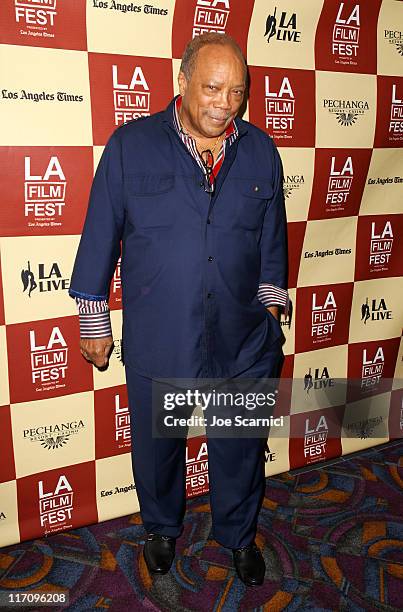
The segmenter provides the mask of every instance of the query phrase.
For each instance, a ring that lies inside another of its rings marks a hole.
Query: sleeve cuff
[[[265,283],[261,283],[259,286],[257,296],[260,301],[267,307],[272,306],[279,306],[283,307],[285,316],[286,318],[289,315],[290,301],[287,290],[281,288],[274,285]]]
[[[81,338],[100,338],[112,336],[112,332],[110,318],[110,312],[106,300],[87,300],[83,298],[76,298],[76,303],[78,307],[79,313],[80,334]]]

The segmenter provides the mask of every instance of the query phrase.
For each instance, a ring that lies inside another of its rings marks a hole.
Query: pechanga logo
[[[5,520],[6,518],[6,516],[4,512],[0,512],[0,520]]]
[[[392,86],[392,91],[391,112],[389,126],[389,132],[393,134],[403,134],[403,102],[402,98],[399,98],[397,94],[397,87],[395,83]]]
[[[72,435],[78,434],[85,427],[84,423],[81,419],[80,421],[74,421],[57,424],[45,425],[34,428],[24,430],[23,435],[24,439],[28,439],[32,442],[37,441],[45,448],[48,450],[54,450],[62,447],[66,445]]]
[[[389,262],[392,251],[393,243],[393,234],[391,222],[387,221],[381,231],[377,230],[376,221],[371,223],[371,237],[370,244],[369,263],[371,271],[380,271],[389,269],[387,265]]]
[[[350,14],[346,13],[344,6],[344,2],[341,2],[339,7],[332,34],[332,55],[338,57],[337,63],[346,64],[356,64],[358,63],[350,58],[357,58],[359,46],[360,26],[360,9],[359,5],[355,5]]]
[[[377,299],[372,299],[370,304],[367,296],[365,303],[361,304],[361,320],[365,325],[368,320],[373,321],[379,321],[388,319],[392,319],[392,311],[387,309],[386,302],[382,297],[377,303]]]
[[[131,440],[130,419],[130,415],[128,406],[120,407],[120,396],[115,394],[115,441],[118,442],[122,441],[124,443],[118,447],[121,448],[130,446]]]
[[[186,448],[186,486],[187,492],[193,491],[193,489],[198,489],[199,487],[203,487],[209,484],[208,465],[208,458],[207,443],[203,442],[200,447],[195,456],[190,456],[190,452],[188,446]]]
[[[50,222],[50,218],[61,217],[63,208],[65,204],[66,190],[66,178],[57,156],[52,156],[43,175],[41,174],[33,174],[31,170],[31,157],[27,156],[25,159],[25,180],[24,184],[25,206],[24,215],[32,220],[28,222],[28,226],[33,226],[38,225],[38,220],[42,221],[45,218],[49,219],[49,223],[42,223],[42,225],[60,226],[61,222]],[[36,223],[32,221],[33,217],[36,221]]]
[[[116,127],[128,121],[142,117],[150,116],[150,93],[148,85],[141,67],[137,65],[133,71],[131,80],[129,84],[119,82],[118,69],[118,65],[112,65],[113,96],[114,100],[115,122]]]
[[[274,462],[276,459],[276,453],[272,452],[271,451],[267,442],[266,441],[265,450],[265,462]]]
[[[194,16],[192,38],[198,35],[210,32],[225,33],[225,30],[230,12],[230,0],[197,0]]]
[[[15,19],[20,26],[24,26],[28,29],[20,29],[20,34],[38,37],[45,37],[54,38],[54,32],[47,31],[49,27],[53,28],[55,24],[55,18],[57,14],[56,9],[56,0],[15,0]]]
[[[378,425],[383,422],[383,417],[381,416],[370,418],[353,423],[347,424],[347,430],[351,431],[357,437],[362,439],[366,439],[370,437],[373,433]]]
[[[276,15],[277,7],[275,7],[273,15],[269,14],[266,20],[266,30],[264,34],[265,39],[267,37],[268,44],[273,36],[275,40],[291,42],[301,42],[300,35],[301,37],[301,32],[297,30],[297,20],[296,13],[287,14],[286,10],[281,12],[279,22],[277,27],[277,19]]]
[[[39,502],[39,515],[41,527],[45,527],[45,533],[49,533],[56,527],[62,527],[67,528],[67,522],[72,520],[73,504],[73,490],[66,476],[61,475],[54,491],[45,493],[43,480],[38,482]]]
[[[312,371],[310,367],[304,378],[304,389],[308,395],[311,389],[318,390],[334,386],[334,379],[329,376],[328,367],[323,367],[320,371],[319,367],[314,369],[314,373],[312,376]]]
[[[21,279],[23,287],[22,291],[25,292],[27,291],[26,295],[30,298],[32,292],[37,289],[40,293],[63,290],[61,291],[68,290],[70,283],[70,278],[63,278],[58,264],[55,262],[48,266],[42,263],[38,264],[37,269],[37,275],[36,279],[31,267],[30,260],[27,263],[27,268],[24,268],[21,272]]]
[[[343,126],[350,126],[356,123],[357,120],[360,115],[364,115],[366,111],[369,111],[369,105],[367,101],[363,100],[352,100],[330,99],[324,99],[323,104],[324,108],[327,108],[329,113],[334,114],[339,124]]]
[[[344,210],[351,188],[354,176],[352,157],[350,156],[345,159],[343,166],[340,170],[337,169],[336,164],[336,157],[332,156],[330,172],[328,183],[328,190],[326,196],[326,212]]]
[[[388,43],[395,46],[397,52],[403,57],[403,32],[398,30],[384,30],[384,39],[388,41]]]
[[[301,186],[305,184],[304,175],[300,174],[296,174],[294,175],[285,175],[283,181],[283,187],[284,197],[287,199],[293,195],[293,191],[300,189]]]
[[[66,377],[68,354],[68,349],[67,344],[59,328],[55,326],[52,330],[47,344],[36,345],[36,335],[34,330],[30,330],[31,370],[32,368],[32,383],[43,383],[48,390],[50,384],[55,383],[59,383]],[[57,386],[65,386],[60,384]]]
[[[266,128],[272,128],[274,131],[279,130],[291,130],[293,127],[295,111],[295,97],[288,77],[284,77],[280,88],[278,92],[270,90],[270,77],[265,75],[265,98],[266,120]]]
[[[316,424],[311,426],[310,418],[305,419],[304,449],[304,457],[308,459],[308,462],[318,461],[324,459],[326,454],[326,445],[328,434],[328,426],[324,415],[321,415]],[[311,417],[312,421],[315,417]]]
[[[375,354],[368,354],[367,349],[363,349],[362,363],[362,367],[361,388],[371,388],[375,385],[378,384],[382,375],[385,360],[383,350],[380,345],[376,350]]]
[[[332,291],[329,291],[323,305],[317,304],[317,298],[316,293],[313,293],[312,298],[312,310],[311,314],[312,316],[311,335],[314,339],[313,342],[321,342],[330,338],[333,332],[335,324],[337,312],[337,307],[334,295]]]

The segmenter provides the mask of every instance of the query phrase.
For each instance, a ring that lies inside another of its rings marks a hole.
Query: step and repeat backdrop
[[[284,424],[270,434],[266,450],[267,476],[399,438],[403,429],[401,324],[403,307],[401,295],[403,206],[403,3],[396,0],[304,0],[156,0],[151,3],[123,0],[2,0],[0,4],[0,171],[1,183],[0,236],[0,546],[74,528],[139,510],[130,462],[130,419],[121,354],[121,293],[119,265],[111,282],[110,301],[115,342],[108,371],[99,372],[80,356],[78,319],[74,301],[66,294],[84,219],[92,177],[108,137],[120,124],[164,109],[177,91],[177,75],[184,46],[190,38],[209,31],[230,33],[242,47],[250,68],[250,91],[245,117],[273,137],[282,157],[289,234],[290,294],[294,306],[291,320],[283,321],[285,362],[282,377],[295,380],[291,393],[275,407]],[[206,439],[194,430],[187,449],[187,490],[190,497],[208,491],[208,460]],[[351,398],[332,396],[335,380],[349,377],[360,382]]]

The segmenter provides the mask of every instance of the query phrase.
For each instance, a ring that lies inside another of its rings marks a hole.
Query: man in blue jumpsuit
[[[145,561],[151,573],[167,573],[175,555],[175,540],[182,533],[185,508],[185,439],[153,438],[151,426],[151,391],[153,378],[275,377],[282,357],[282,335],[279,319],[279,307],[288,308],[287,279],[287,238],[281,161],[273,141],[262,130],[236,117],[246,93],[247,68],[239,46],[228,36],[211,33],[194,38],[185,49],[178,79],[180,93],[164,111],[119,127],[112,135],[105,148],[93,182],[88,210],[72,277],[70,293],[77,301],[80,315],[81,353],[98,368],[106,365],[113,341],[107,304],[110,283],[122,247],[123,350],[133,434],[133,468],[143,524],[148,534],[144,548]],[[237,574],[246,585],[262,584],[265,570],[264,560],[254,541],[265,486],[264,467],[264,440],[256,438],[230,439],[208,439],[210,493],[213,535],[220,544],[231,549]]]

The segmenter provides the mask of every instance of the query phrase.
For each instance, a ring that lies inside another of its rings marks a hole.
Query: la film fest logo
[[[371,388],[379,383],[383,372],[385,360],[383,350],[380,345],[375,352],[370,352],[363,348],[362,363],[361,388],[366,389]]]
[[[325,99],[324,99],[323,101],[323,105],[331,115],[334,115],[338,123],[344,127],[350,127],[356,123],[359,117],[364,115],[369,109],[368,101],[364,100]]]
[[[382,229],[378,229],[376,220],[371,223],[371,234],[369,258],[370,269],[378,271],[387,270],[390,257],[392,253],[393,243],[394,238],[391,221],[386,222]]]
[[[61,448],[65,446],[73,435],[79,434],[85,427],[83,420],[75,420],[47,425],[43,425],[33,428],[23,430],[23,438],[33,442],[39,442],[41,446],[48,450],[53,450]]]
[[[32,383],[42,385],[47,389],[66,386],[62,381],[66,378],[66,374],[68,366],[68,346],[58,326],[53,328],[46,344],[37,344],[37,340],[35,330],[30,330],[29,334],[30,340]]]
[[[322,414],[315,424],[314,421],[314,417],[306,418],[305,423],[304,442],[304,446],[303,450],[305,459],[309,462],[323,459],[326,454],[326,446],[328,434],[328,427],[326,419]]]
[[[22,290],[30,299],[32,292],[47,293],[55,291],[64,291],[68,289],[70,285],[70,279],[63,277],[57,262],[53,262],[52,264],[39,263],[36,268],[36,276],[34,273],[29,259],[27,262],[27,266],[21,270]]]
[[[295,96],[288,76],[283,77],[280,89],[276,91],[270,89],[270,78],[267,74],[265,77],[265,112],[266,116],[265,121],[266,128],[274,131],[283,130],[292,130],[294,122],[295,108]]]
[[[123,444],[119,444],[119,448],[126,447],[130,446],[131,440],[130,418],[129,407],[127,406],[120,406],[120,397],[117,393],[115,396],[115,441],[119,443],[119,442],[123,442]]]
[[[346,158],[342,167],[337,166],[336,157],[332,155],[328,184],[328,188],[326,196],[326,210],[337,211],[344,210],[352,185],[354,176],[352,157],[350,155]]]
[[[331,338],[335,326],[337,311],[337,304],[333,292],[329,291],[323,304],[317,303],[317,294],[314,292],[312,296],[312,309],[311,314],[312,318],[311,329],[311,337],[313,338],[313,342],[321,342]]]
[[[346,428],[348,431],[352,432],[355,437],[359,437],[361,439],[367,439],[371,437],[375,430],[377,426],[383,422],[383,416],[379,416],[371,418],[365,419],[353,423],[349,423]]]
[[[55,528],[66,528],[71,520],[74,507],[73,502],[74,493],[73,489],[65,475],[61,475],[58,480],[56,487],[53,491],[45,492],[44,487],[44,481],[38,481],[39,505],[39,513],[40,525],[45,528],[45,534],[55,530]]]
[[[186,446],[186,489],[192,490],[196,488],[205,486],[209,484],[208,467],[208,458],[207,443],[203,441],[195,455],[191,455],[188,446]]]
[[[134,67],[130,83],[124,83],[120,81],[117,65],[112,65],[113,98],[114,102],[114,109],[115,125],[117,126],[137,118],[150,116],[150,90],[141,66]]]
[[[50,157],[49,163],[43,173],[39,173],[32,170],[32,160],[30,156],[25,156],[25,162],[24,175],[25,179],[24,184],[24,194],[25,198],[24,207],[24,214],[28,221],[28,226],[60,226],[61,222],[51,220],[62,216],[63,208],[65,205],[67,181],[61,165],[59,159],[55,156]]]
[[[21,27],[20,34],[29,36],[54,38],[55,34],[47,29],[55,27],[55,19],[57,14],[56,7],[57,0],[15,0],[15,20]]]
[[[287,13],[286,11],[282,11],[279,16],[277,24],[277,6],[274,9],[273,15],[269,14],[266,20],[266,26],[264,36],[267,40],[267,43],[270,43],[271,39],[282,41],[297,43],[301,42],[301,31],[297,30],[297,17],[296,13]]]
[[[283,186],[284,198],[289,199],[293,194],[293,192],[301,188],[305,183],[305,179],[303,174],[291,174],[293,175],[286,174],[283,179]]]
[[[388,309],[384,298],[376,298],[369,300],[368,296],[365,301],[361,306],[361,322],[365,323],[377,321],[388,320],[392,319],[392,311]]]
[[[115,293],[119,290],[121,289],[121,258],[119,257],[112,281],[112,292]]]
[[[398,96],[397,91],[397,85],[394,83],[392,86],[392,91],[391,110],[389,126],[389,132],[394,135],[403,135],[403,102],[402,98]]]
[[[403,56],[403,32],[399,30],[384,30],[384,39],[390,44],[394,46],[396,50],[399,55]]]
[[[320,368],[314,368],[312,373],[312,369],[310,366],[304,377],[304,390],[308,396],[311,390],[319,390],[332,387],[335,385],[334,379],[330,377],[328,369],[325,365],[324,367]]]
[[[225,33],[225,30],[230,12],[230,0],[197,0],[194,16],[192,38],[198,35],[211,32],[221,33]]]
[[[350,14],[344,7],[344,2],[341,2],[339,6],[338,11],[334,25],[332,35],[332,55],[337,57],[336,63],[345,64],[358,64],[353,58],[357,58],[359,47],[360,25],[360,8],[358,4],[354,6]]]

